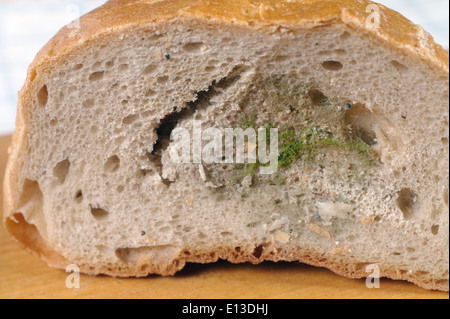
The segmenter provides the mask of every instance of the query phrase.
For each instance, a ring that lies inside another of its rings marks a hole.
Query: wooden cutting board
[[[224,261],[207,265],[191,264],[173,277],[150,276],[145,278],[138,278],[121,279],[102,276],[93,277],[81,275],[79,289],[66,287],[66,279],[69,274],[64,271],[50,268],[44,263],[20,248],[6,232],[4,228],[0,226],[0,298],[170,298],[282,298],[403,298],[430,298],[449,299],[448,293],[433,292],[422,289],[405,282],[399,282],[383,279],[379,289],[368,289],[365,284],[365,280],[352,280],[340,277],[327,270],[294,263],[273,263],[269,262],[258,265],[245,264],[233,265]],[[7,156],[7,150],[11,137],[0,137],[0,179],[2,182]],[[2,202],[2,192],[0,192],[0,202]]]

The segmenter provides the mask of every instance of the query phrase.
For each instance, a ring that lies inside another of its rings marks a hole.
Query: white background
[[[14,130],[14,126],[18,91],[21,87],[25,79],[27,68],[40,48],[64,25],[105,2],[105,0],[44,0],[38,1],[28,0],[4,1],[0,0],[0,134],[9,134]],[[414,22],[420,24],[435,37],[436,41],[448,49],[449,43],[449,0],[379,0],[378,2],[398,11]]]

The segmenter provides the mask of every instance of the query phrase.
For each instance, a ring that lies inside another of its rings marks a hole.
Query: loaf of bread
[[[76,263],[83,273],[119,276],[173,275],[187,263],[210,263],[222,258],[231,262],[296,261],[326,268],[349,278],[367,278],[376,269],[381,277],[410,281],[424,288],[449,291],[449,55],[424,30],[388,8],[365,0],[112,0],[61,30],[36,56],[19,97],[17,121],[4,184],[4,225],[19,243],[53,267],[63,268]]]

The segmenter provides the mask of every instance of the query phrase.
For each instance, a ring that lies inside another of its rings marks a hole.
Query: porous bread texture
[[[45,242],[68,262],[81,265],[86,272],[119,275],[173,274],[188,261],[209,262],[221,257],[236,261],[297,260],[328,267],[349,277],[366,276],[365,265],[378,264],[382,276],[408,280],[427,288],[448,290],[449,267],[448,232],[448,152],[449,148],[448,77],[415,58],[389,48],[382,42],[341,24],[334,24],[306,30],[273,29],[269,32],[240,26],[228,26],[181,21],[135,28],[122,33],[98,38],[82,50],[63,57],[57,65],[39,73],[30,86],[32,100],[23,115],[27,120],[27,151],[17,159],[20,200],[11,211],[20,213],[28,224],[35,225]],[[264,183],[213,188],[203,180],[197,164],[173,165],[168,156],[171,145],[166,139],[160,153],[152,154],[159,139],[158,130],[168,117],[188,107],[193,111],[177,124],[189,128],[193,118],[201,119],[204,127],[234,127],[237,112],[246,112],[245,97],[257,79],[288,74],[302,83],[308,83],[331,100],[363,105],[372,122],[368,124],[376,135],[377,143],[372,146],[379,157],[379,163],[371,166],[353,165],[339,151],[331,150],[324,154],[326,166],[300,160],[281,173],[293,177],[282,183]],[[227,85],[214,89],[224,78]]]

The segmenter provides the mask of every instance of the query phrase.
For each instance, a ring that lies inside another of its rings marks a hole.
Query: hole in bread
[[[41,107],[47,106],[46,105],[48,101],[48,93],[47,86],[45,85],[38,91],[37,96],[38,102]]]
[[[209,87],[202,91],[197,92],[196,97],[193,101],[187,103],[186,107],[178,111],[174,108],[172,113],[170,113],[160,119],[160,124],[156,131],[158,137],[149,156],[150,161],[155,164],[158,168],[162,168],[161,159],[162,153],[169,146],[171,133],[179,122],[181,120],[194,115],[195,111],[210,105],[210,101],[216,96],[224,92],[231,87],[240,79],[241,75],[248,67],[244,65],[238,65],[230,71],[228,75],[217,82],[214,80]],[[164,178],[162,181],[166,186],[170,186],[174,182]]]
[[[73,71],[77,71],[82,69],[84,65],[82,64],[76,64],[73,69],[75,70]]]
[[[56,165],[53,169],[53,175],[57,178],[59,183],[62,184],[63,184],[68,174],[70,168],[70,164],[69,160],[66,159],[56,164]]]
[[[192,42],[194,43],[189,43],[184,45],[183,48],[184,51],[191,53],[197,53],[202,51],[206,49],[206,47],[205,43],[201,42]]]
[[[434,235],[438,235],[440,226],[438,225],[433,225],[431,228],[431,233]]]
[[[310,91],[309,89],[308,95],[310,98],[313,105],[318,106],[323,106],[327,104],[328,102],[328,98],[325,94],[320,91],[316,89],[311,89]]]
[[[97,81],[102,79],[104,75],[104,71],[98,71],[100,72],[95,72],[90,75],[89,78],[90,81]]]
[[[110,173],[114,172],[118,170],[120,166],[120,160],[118,156],[116,155],[109,157],[108,159],[105,163],[104,165],[104,169],[105,171]]]
[[[351,130],[350,135],[354,135],[358,137],[368,145],[373,145],[377,144],[377,136],[374,130],[373,131],[373,126],[377,121],[374,114],[362,104],[358,103],[351,106],[351,108],[346,111],[344,118],[345,124],[350,127]]]
[[[128,116],[123,119],[122,123],[126,125],[129,125],[134,123],[139,117],[139,115],[137,114],[132,114]]]
[[[404,219],[409,220],[413,218],[418,210],[418,196],[415,192],[408,188],[403,189],[397,193],[398,196],[397,200],[397,204],[399,208],[403,214]]]
[[[109,212],[99,207],[92,207],[91,205],[90,210],[92,215],[95,219],[99,220],[103,219],[109,215]]]
[[[220,235],[224,237],[229,237],[233,235],[233,233],[229,232],[221,232]]]
[[[369,262],[367,263],[356,263],[355,266],[355,271],[356,273],[363,272],[367,272],[367,267],[372,265],[375,263],[371,263]]]
[[[23,186],[19,203],[19,206],[22,206],[26,204],[30,201],[34,201],[36,203],[41,202],[43,196],[38,182],[33,180],[27,179],[25,179]]]
[[[150,97],[156,95],[156,92],[150,89],[148,89],[145,94],[146,97]]]
[[[161,83],[166,83],[169,79],[169,77],[167,76],[162,76],[157,78],[157,82],[163,84]]]
[[[185,226],[183,228],[183,232],[185,233],[189,233],[193,231],[193,227]]]
[[[119,185],[116,190],[117,190],[118,193],[122,193],[124,191],[124,187],[121,185]]]
[[[82,103],[83,108],[84,107],[85,108],[89,108],[93,106],[95,101],[92,99],[88,99],[86,100]]]
[[[322,67],[327,70],[332,71],[338,71],[342,69],[343,68],[343,64],[337,61],[326,61],[322,63]]]
[[[343,40],[347,39],[351,37],[351,35],[348,31],[344,31],[341,35],[340,38]]]
[[[403,64],[397,61],[393,60],[391,61],[391,65],[393,65],[396,70],[400,72],[405,72],[409,70],[409,68]]]
[[[90,130],[89,130],[91,134],[96,134],[98,131],[98,127],[96,125],[92,125],[90,128]]]
[[[120,72],[124,72],[128,70],[129,66],[128,64],[123,64],[119,65],[119,70]]]
[[[54,127],[55,126],[58,124],[58,119],[56,118],[54,118],[50,121],[50,125]]]
[[[287,56],[280,55],[278,56],[273,60],[276,62],[283,62],[289,59],[289,57]]]
[[[78,203],[82,202],[83,197],[82,190],[78,190],[75,195],[75,201]]]
[[[123,262],[136,265],[137,264],[141,264],[145,262],[149,262],[153,264],[167,263],[171,263],[180,253],[180,249],[172,245],[161,245],[159,246],[146,246],[134,248],[120,248],[116,249],[115,253],[117,258]]]
[[[29,179],[25,179],[20,193],[20,197],[17,205],[19,213],[14,214],[13,217],[7,218],[20,223],[19,218],[23,219],[26,224],[18,231],[25,231],[30,226],[35,229],[38,236],[40,231],[46,238],[47,223],[43,211],[43,195],[38,181]],[[39,238],[33,238],[32,234],[20,234],[20,235],[37,241]],[[25,245],[28,246],[35,243],[30,243]],[[19,240],[19,236],[16,236]]]
[[[441,141],[444,145],[448,145],[449,143],[449,139],[447,138],[442,138]]]
[[[153,175],[156,173],[151,169],[140,169],[139,171],[138,169],[137,177],[141,177],[140,178],[144,177],[148,175]]]
[[[170,233],[170,232],[172,229],[172,227],[170,226],[165,226],[163,227],[158,230],[158,233]]]
[[[331,54],[331,51],[325,50],[326,51],[321,51],[316,54],[320,55],[327,55]]]
[[[156,65],[155,64],[151,64],[149,65],[145,68],[144,68],[142,73],[145,75],[147,75],[151,73],[156,69]]]
[[[115,62],[114,60],[109,60],[111,61],[107,61],[105,64],[106,68],[112,68],[114,66]]]
[[[252,253],[253,256],[257,259],[258,259],[262,256],[264,248],[264,245],[260,244],[262,245],[260,245],[256,247],[255,248]]]

